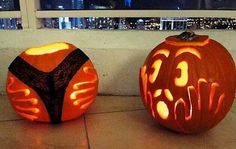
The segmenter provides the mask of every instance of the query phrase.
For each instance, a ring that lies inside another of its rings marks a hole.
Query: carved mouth
[[[225,93],[221,93],[219,97],[217,97],[216,92],[217,88],[219,88],[219,84],[216,82],[210,83],[205,80],[206,79],[200,78],[198,81],[197,87],[191,86],[187,86],[187,91],[188,95],[187,99],[180,98],[178,99],[174,99],[173,95],[169,89],[158,89],[153,92],[155,93],[153,93],[147,89],[147,80],[146,67],[142,67],[141,72],[143,88],[144,101],[146,105],[150,106],[151,112],[153,117],[156,117],[156,112],[160,118],[164,120],[167,120],[172,117],[169,116],[169,111],[173,110],[174,112],[174,118],[177,122],[178,120],[178,110],[183,110],[185,114],[184,113],[184,117],[185,121],[189,121],[194,118],[193,111],[194,110],[198,110],[198,112],[201,112],[202,108],[202,100],[209,100],[208,111],[212,111],[216,115],[219,111],[221,107],[223,100],[225,97]],[[174,102],[173,107],[171,107],[167,104],[165,100],[162,99],[158,100],[157,104],[155,106],[153,101],[158,99],[164,92],[166,99],[170,102]],[[183,105],[183,109],[179,109],[178,106],[182,104]],[[148,102],[150,102],[150,105],[148,105]],[[204,88],[206,90],[203,92]],[[215,105],[213,107],[213,104],[217,104]],[[207,97],[208,99],[205,98]],[[186,105],[188,104],[189,106]]]

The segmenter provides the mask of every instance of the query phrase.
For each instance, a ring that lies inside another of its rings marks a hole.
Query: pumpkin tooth
[[[191,107],[190,105],[189,114],[188,116],[187,111],[188,111],[185,101],[181,98],[179,99],[175,102],[174,110],[175,116],[175,120],[177,120],[177,108],[178,104],[183,104],[184,106],[185,116],[185,120],[188,121],[192,118],[192,110],[191,99],[189,99]]]
[[[224,93],[220,95],[222,96],[220,96],[218,101],[216,110],[215,110],[214,114],[217,114],[219,111],[222,105],[223,99],[225,98],[225,94]]]
[[[209,112],[212,108],[213,103],[213,99],[215,95],[216,88],[219,87],[219,84],[214,82],[214,83],[211,84],[211,86],[209,98],[209,110],[208,108]]]

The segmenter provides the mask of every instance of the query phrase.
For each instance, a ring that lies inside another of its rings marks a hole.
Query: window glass
[[[0,18],[0,29],[22,29],[22,26],[21,19],[15,18]]]
[[[194,29],[235,29],[235,19],[227,18],[96,18],[92,17],[88,18],[77,18],[62,17],[56,18],[44,19],[43,23],[45,28],[71,29],[122,29],[155,30],[184,30],[189,28]],[[42,10],[95,10],[93,9],[99,10],[108,9],[125,10],[129,9],[138,10],[142,9],[143,10],[155,9],[156,10],[160,9],[175,10],[182,10],[189,9],[193,10],[214,9],[236,9],[236,0],[41,0],[41,6]]]
[[[0,29],[22,29],[21,20],[22,19],[12,18],[0,18]],[[19,4],[19,0],[0,0],[0,11],[9,11],[20,10]]]
[[[92,9],[116,9],[120,10],[129,9],[161,9],[182,10],[186,9],[199,10],[210,9],[208,10],[217,9],[236,9],[236,1],[234,0],[40,0],[41,4],[41,8],[44,10],[52,10],[79,9],[87,9],[85,10]]]
[[[20,10],[19,7],[20,9],[19,4],[19,0],[0,0],[0,11],[9,11],[16,10]]]
[[[236,19],[226,18],[109,18],[105,17],[95,18],[96,17],[78,18],[61,17],[57,18],[51,18],[43,19],[43,24],[45,28],[66,29],[94,29],[113,30],[117,29],[124,30],[180,30],[193,29],[191,30],[200,29],[236,29]]]

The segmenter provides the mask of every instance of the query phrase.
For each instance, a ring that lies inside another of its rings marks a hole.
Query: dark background
[[[129,7],[125,6],[125,0],[84,0],[84,9],[95,9],[90,7],[92,5],[103,6],[108,8],[106,9],[236,9],[236,0],[131,0],[131,7]],[[72,8],[71,4],[71,0],[41,0],[41,5],[42,9],[57,9],[57,5],[61,5],[64,6],[64,9],[70,9]]]

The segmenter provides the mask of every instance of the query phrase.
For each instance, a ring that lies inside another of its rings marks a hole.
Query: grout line
[[[146,110],[144,109],[135,109],[131,110],[125,110],[115,111],[101,112],[89,113],[85,113],[85,115],[90,115],[103,114],[117,113],[126,112],[132,112]]]
[[[83,114],[84,122],[86,134],[87,141],[88,147],[88,149],[90,149],[90,142],[88,134],[87,124],[85,114]]]
[[[24,119],[13,119],[11,120],[0,120],[0,123],[5,122],[20,121]]]
[[[112,94],[108,94],[100,93],[99,92],[98,97],[101,96],[108,96],[121,97],[140,97],[140,95],[122,95]]]

